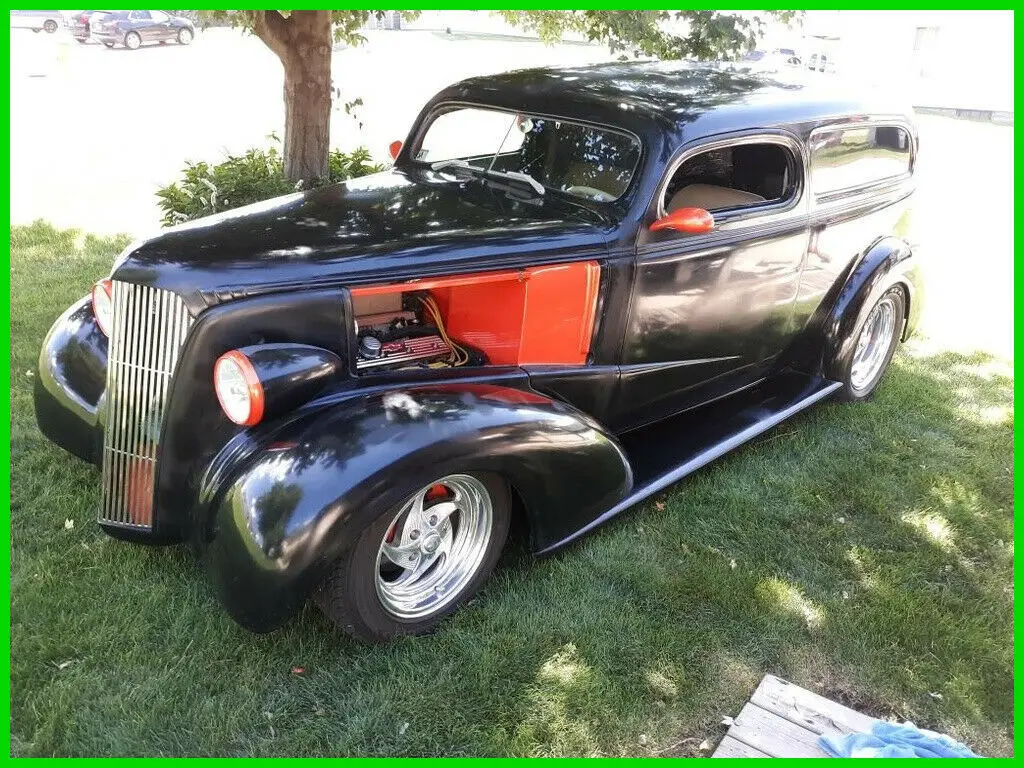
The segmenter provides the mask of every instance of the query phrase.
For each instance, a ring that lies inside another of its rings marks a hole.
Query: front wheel
[[[125,47],[131,50],[137,50],[141,45],[142,40],[139,34],[133,31],[127,33],[124,38],[124,43]]]
[[[187,28],[181,28],[177,34],[177,42],[182,45],[188,45],[193,41],[193,31]]]
[[[56,32],[58,27],[57,23],[51,19],[44,22],[43,28],[46,32],[51,34]]]
[[[322,610],[342,629],[366,641],[383,642],[401,635],[427,633],[476,593],[494,569],[507,537],[510,518],[510,490],[503,478],[490,473],[448,474],[424,485],[401,505],[367,527],[350,550],[336,564],[315,597]]]
[[[839,393],[840,399],[852,402],[866,400],[871,396],[888,368],[900,338],[905,318],[906,301],[902,288],[892,287],[882,295],[859,324],[854,328],[853,336],[856,340],[841,367],[841,379],[843,386]]]

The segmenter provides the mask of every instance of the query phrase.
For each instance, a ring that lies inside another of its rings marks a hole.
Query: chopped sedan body
[[[151,543],[188,541],[199,553],[228,612],[255,632],[277,628],[311,597],[346,631],[375,641],[430,629],[472,596],[491,572],[505,543],[513,510],[523,509],[533,552],[549,553],[825,397],[861,401],[874,392],[899,342],[913,331],[922,303],[918,259],[899,231],[912,191],[917,137],[906,110],[689,65],[645,63],[531,70],[465,80],[438,93],[420,113],[389,171],[190,222],[128,247],[90,297],[67,310],[44,341],[36,392],[37,421],[49,438],[102,469],[99,524],[114,537]]]

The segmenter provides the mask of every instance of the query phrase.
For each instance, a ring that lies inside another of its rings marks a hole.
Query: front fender
[[[503,475],[517,491],[529,516],[535,549],[541,549],[582,526],[624,497],[632,487],[632,472],[619,444],[592,419],[569,406],[527,390],[484,384],[452,384],[366,394],[309,411],[274,433],[271,441],[233,470],[224,490],[217,494],[202,542],[207,566],[220,599],[233,618],[253,631],[268,631],[280,625],[298,609],[337,559],[370,522],[405,500],[415,490],[448,471],[491,471]]]
[[[101,415],[105,392],[108,346],[107,339],[96,322],[91,308],[91,297],[87,296],[75,303],[56,320],[44,339],[40,353],[34,387],[34,405],[38,427],[47,438],[82,459],[98,466],[102,463],[102,433]]]
[[[824,374],[833,378],[840,375],[838,369],[840,362],[848,356],[856,339],[853,332],[864,315],[883,293],[898,284],[906,291],[907,313],[902,338],[907,339],[917,324],[922,304],[920,271],[911,248],[905,241],[895,237],[887,237],[879,240],[869,248],[850,273],[823,324],[824,337],[822,367]]]

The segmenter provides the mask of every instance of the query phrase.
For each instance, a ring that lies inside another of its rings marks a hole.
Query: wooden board
[[[761,681],[750,702],[819,734],[834,733],[867,733],[871,731],[874,719],[772,675],[768,675]]]
[[[726,735],[720,743],[713,756],[716,757],[746,757],[767,758],[771,756],[747,745],[728,735]]]
[[[844,734],[856,732],[870,732],[874,719],[772,675],[766,675],[749,701],[745,704],[712,757],[823,757],[828,755],[818,745],[818,736],[824,734]]]

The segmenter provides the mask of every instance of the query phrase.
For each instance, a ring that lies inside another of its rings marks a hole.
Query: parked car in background
[[[201,556],[223,606],[242,626],[260,632],[280,627],[311,597],[340,628],[372,642],[427,631],[472,597],[494,569],[519,509],[532,553],[551,553],[826,397],[857,403],[872,396],[900,342],[913,332],[923,304],[919,260],[897,227],[911,200],[917,141],[909,107],[779,84],[772,80],[679,63],[644,63],[520,71],[465,80],[441,91],[424,107],[387,172],[262,202],[175,227],[127,247],[97,287],[58,318],[43,343],[35,385],[36,418],[44,435],[102,470],[98,522],[111,537],[145,543],[190,542]]]
[[[808,58],[807,68],[813,71],[835,73],[835,62],[827,53],[814,53]]]
[[[67,27],[74,38],[80,43],[85,43],[90,39],[91,33],[91,26],[94,20],[102,17],[112,12],[105,10],[85,10],[73,13],[68,17]]]
[[[43,30],[49,33],[53,33],[64,24],[59,10],[36,10],[10,10],[11,28],[25,28],[37,32]]]
[[[795,69],[801,66],[801,60],[792,49],[775,49],[771,51],[757,50],[751,51],[744,55],[736,65],[735,70],[749,72],[779,72],[788,69]]]
[[[146,43],[175,41],[180,44],[187,45],[191,43],[195,35],[193,23],[186,18],[172,16],[162,11],[133,10],[135,11],[117,11],[101,16],[94,17],[91,22],[90,36],[110,48],[120,44],[133,51]]]

